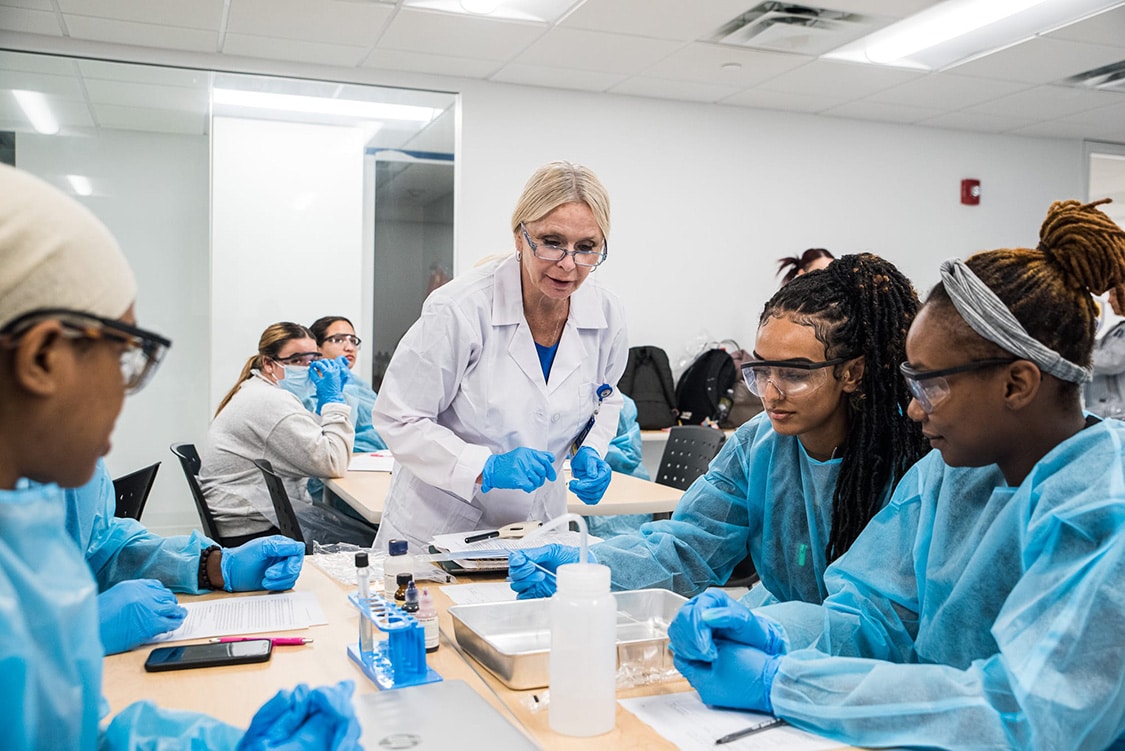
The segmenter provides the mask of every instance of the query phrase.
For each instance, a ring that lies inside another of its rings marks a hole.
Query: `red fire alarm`
[[[961,182],[961,203],[964,205],[979,205],[981,192],[980,181],[976,179],[963,179]]]

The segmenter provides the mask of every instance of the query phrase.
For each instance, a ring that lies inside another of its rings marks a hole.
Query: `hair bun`
[[[1125,282],[1125,231],[1096,206],[1111,202],[1108,197],[1085,205],[1076,200],[1057,201],[1052,204],[1040,229],[1039,248],[1050,261],[1057,266],[1078,286],[1083,287],[1096,294],[1101,294],[1113,288],[1120,288]]]

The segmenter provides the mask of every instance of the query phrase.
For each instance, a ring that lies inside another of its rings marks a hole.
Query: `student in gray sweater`
[[[220,403],[201,454],[200,484],[222,535],[248,539],[278,532],[276,517],[265,481],[252,460],[266,458],[283,480],[306,540],[323,543],[347,542],[367,547],[373,542],[375,528],[323,505],[315,505],[307,490],[308,477],[340,477],[347,470],[355,435],[349,407],[343,399],[342,388],[347,376],[347,367],[338,361],[321,359],[314,339],[304,326],[286,322],[270,325],[260,337],[258,352],[246,362],[238,382]],[[306,410],[299,399],[278,385],[289,373],[298,378],[306,370],[317,391],[317,414]]]

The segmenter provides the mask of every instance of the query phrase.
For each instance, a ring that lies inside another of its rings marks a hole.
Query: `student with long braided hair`
[[[1090,295],[1121,289],[1125,280],[1125,233],[1093,205],[1067,201],[1053,204],[1041,229],[1039,248],[994,250],[943,263],[940,281],[910,328],[902,371],[913,395],[908,411],[935,449],[907,472],[887,506],[824,575],[830,594],[821,606],[782,603],[751,612],[737,603],[688,602],[669,629],[677,666],[708,704],[771,712],[797,725],[857,746],[968,749],[1125,749],[1125,650],[1120,633],[1125,607],[1125,422],[1085,415],[1079,386],[1089,379],[1096,310]],[[822,631],[813,648],[795,649],[788,624],[807,627],[817,613]]]
[[[749,555],[761,580],[747,597],[753,603],[795,600],[818,603],[825,597],[824,568],[849,547],[868,521],[888,500],[894,483],[926,451],[919,429],[904,415],[910,395],[896,369],[905,356],[905,337],[919,303],[910,282],[891,263],[870,254],[845,256],[823,270],[799,276],[776,293],[761,313],[753,360],[742,366],[750,390],[762,398],[766,410],[739,428],[700,478],[686,491],[671,519],[644,524],[636,533],[619,536],[590,548],[597,561],[611,567],[614,588],[663,587],[689,596],[726,581],[735,565]],[[534,563],[551,569],[578,557],[574,548],[547,546],[510,556],[511,585],[523,597],[547,596],[554,584]]]

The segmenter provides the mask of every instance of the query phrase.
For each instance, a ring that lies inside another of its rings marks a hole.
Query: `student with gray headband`
[[[1066,201],[1052,204],[1035,249],[999,249],[942,265],[942,277],[910,328],[902,372],[912,392],[908,411],[935,449],[904,476],[890,502],[823,576],[830,594],[821,606],[790,602],[750,611],[733,602],[689,601],[669,628],[676,664],[708,704],[770,712],[792,723],[853,745],[966,749],[1125,749],[1125,654],[1120,633],[1125,608],[1125,423],[1084,415],[1079,388],[1089,377],[1096,311],[1091,295],[1121,288],[1125,275],[1125,233],[1092,204]],[[811,643],[797,643],[791,624],[806,625],[818,616],[824,628]]]

